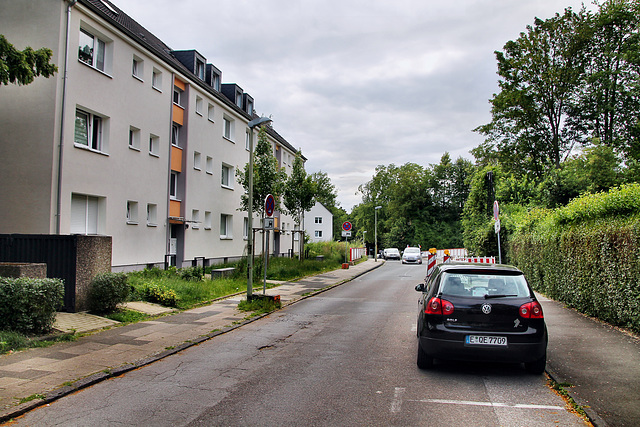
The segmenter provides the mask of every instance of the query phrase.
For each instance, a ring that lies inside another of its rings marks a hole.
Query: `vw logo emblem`
[[[490,314],[492,308],[490,304],[483,304],[481,309],[484,314]]]

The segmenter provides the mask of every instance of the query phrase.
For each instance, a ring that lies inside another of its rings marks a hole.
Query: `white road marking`
[[[565,407],[545,405],[525,404],[514,404],[494,402],[468,401],[439,399],[438,399],[421,399],[417,400],[407,400],[412,402],[429,403],[451,404],[460,405],[481,406],[494,407],[500,407],[524,409],[537,409],[560,410],[565,410]],[[395,396],[392,405],[392,413],[395,400]],[[398,389],[396,387],[396,395]]]
[[[396,387],[394,393],[394,397],[391,406],[391,412],[394,413],[399,413],[401,409],[402,403],[402,397],[407,389],[400,387]]]

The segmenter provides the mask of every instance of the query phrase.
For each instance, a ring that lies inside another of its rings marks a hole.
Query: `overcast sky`
[[[461,156],[473,160],[469,151],[482,142],[482,137],[471,130],[490,121],[490,99],[497,89],[495,50],[501,50],[507,41],[516,39],[536,17],[546,19],[569,6],[578,11],[583,2],[575,0],[194,0],[113,0],[117,6],[175,50],[195,49],[222,72],[223,83],[236,83],[253,97],[258,115],[272,116],[274,128],[307,158],[306,172],[326,171],[337,190],[339,204],[348,211],[362,200],[356,188],[371,179],[376,166],[412,162],[425,166],[437,164],[445,150],[455,159]]]

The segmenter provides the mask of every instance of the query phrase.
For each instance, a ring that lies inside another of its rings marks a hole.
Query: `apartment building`
[[[27,86],[10,85],[0,88],[0,156],[2,160],[0,198],[4,220],[0,225],[0,234],[96,234],[112,236],[112,269],[129,270],[167,262],[180,267],[193,264],[194,260],[215,263],[247,255],[248,213],[237,210],[244,190],[235,180],[235,171],[248,163],[249,122],[256,117],[254,99],[237,84],[222,82],[222,72],[196,50],[173,50],[107,0],[0,0],[0,30],[18,49],[47,47],[53,50],[52,62],[60,69],[53,78],[39,78]],[[276,227],[270,246],[277,255],[293,247],[292,218],[276,212]],[[290,172],[295,149],[270,126],[266,131],[280,165]]]

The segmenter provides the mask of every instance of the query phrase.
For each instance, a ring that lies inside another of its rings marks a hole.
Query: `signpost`
[[[502,264],[501,255],[500,231],[501,227],[499,216],[499,206],[498,201],[494,201],[493,208],[493,217],[495,221],[494,226],[494,230],[497,235],[498,245],[499,259],[499,263]]]
[[[268,265],[269,237],[269,230],[274,229],[274,218],[272,218],[275,210],[275,199],[272,194],[268,194],[265,199],[265,213],[266,217],[263,220],[263,227],[265,235],[264,262],[264,272],[263,291],[263,295],[266,295],[267,265]]]
[[[347,243],[348,237],[351,237],[352,225],[349,221],[345,221],[342,225],[342,236],[345,237],[345,263],[348,269],[348,245]],[[344,265],[343,263],[343,267],[344,269]]]

